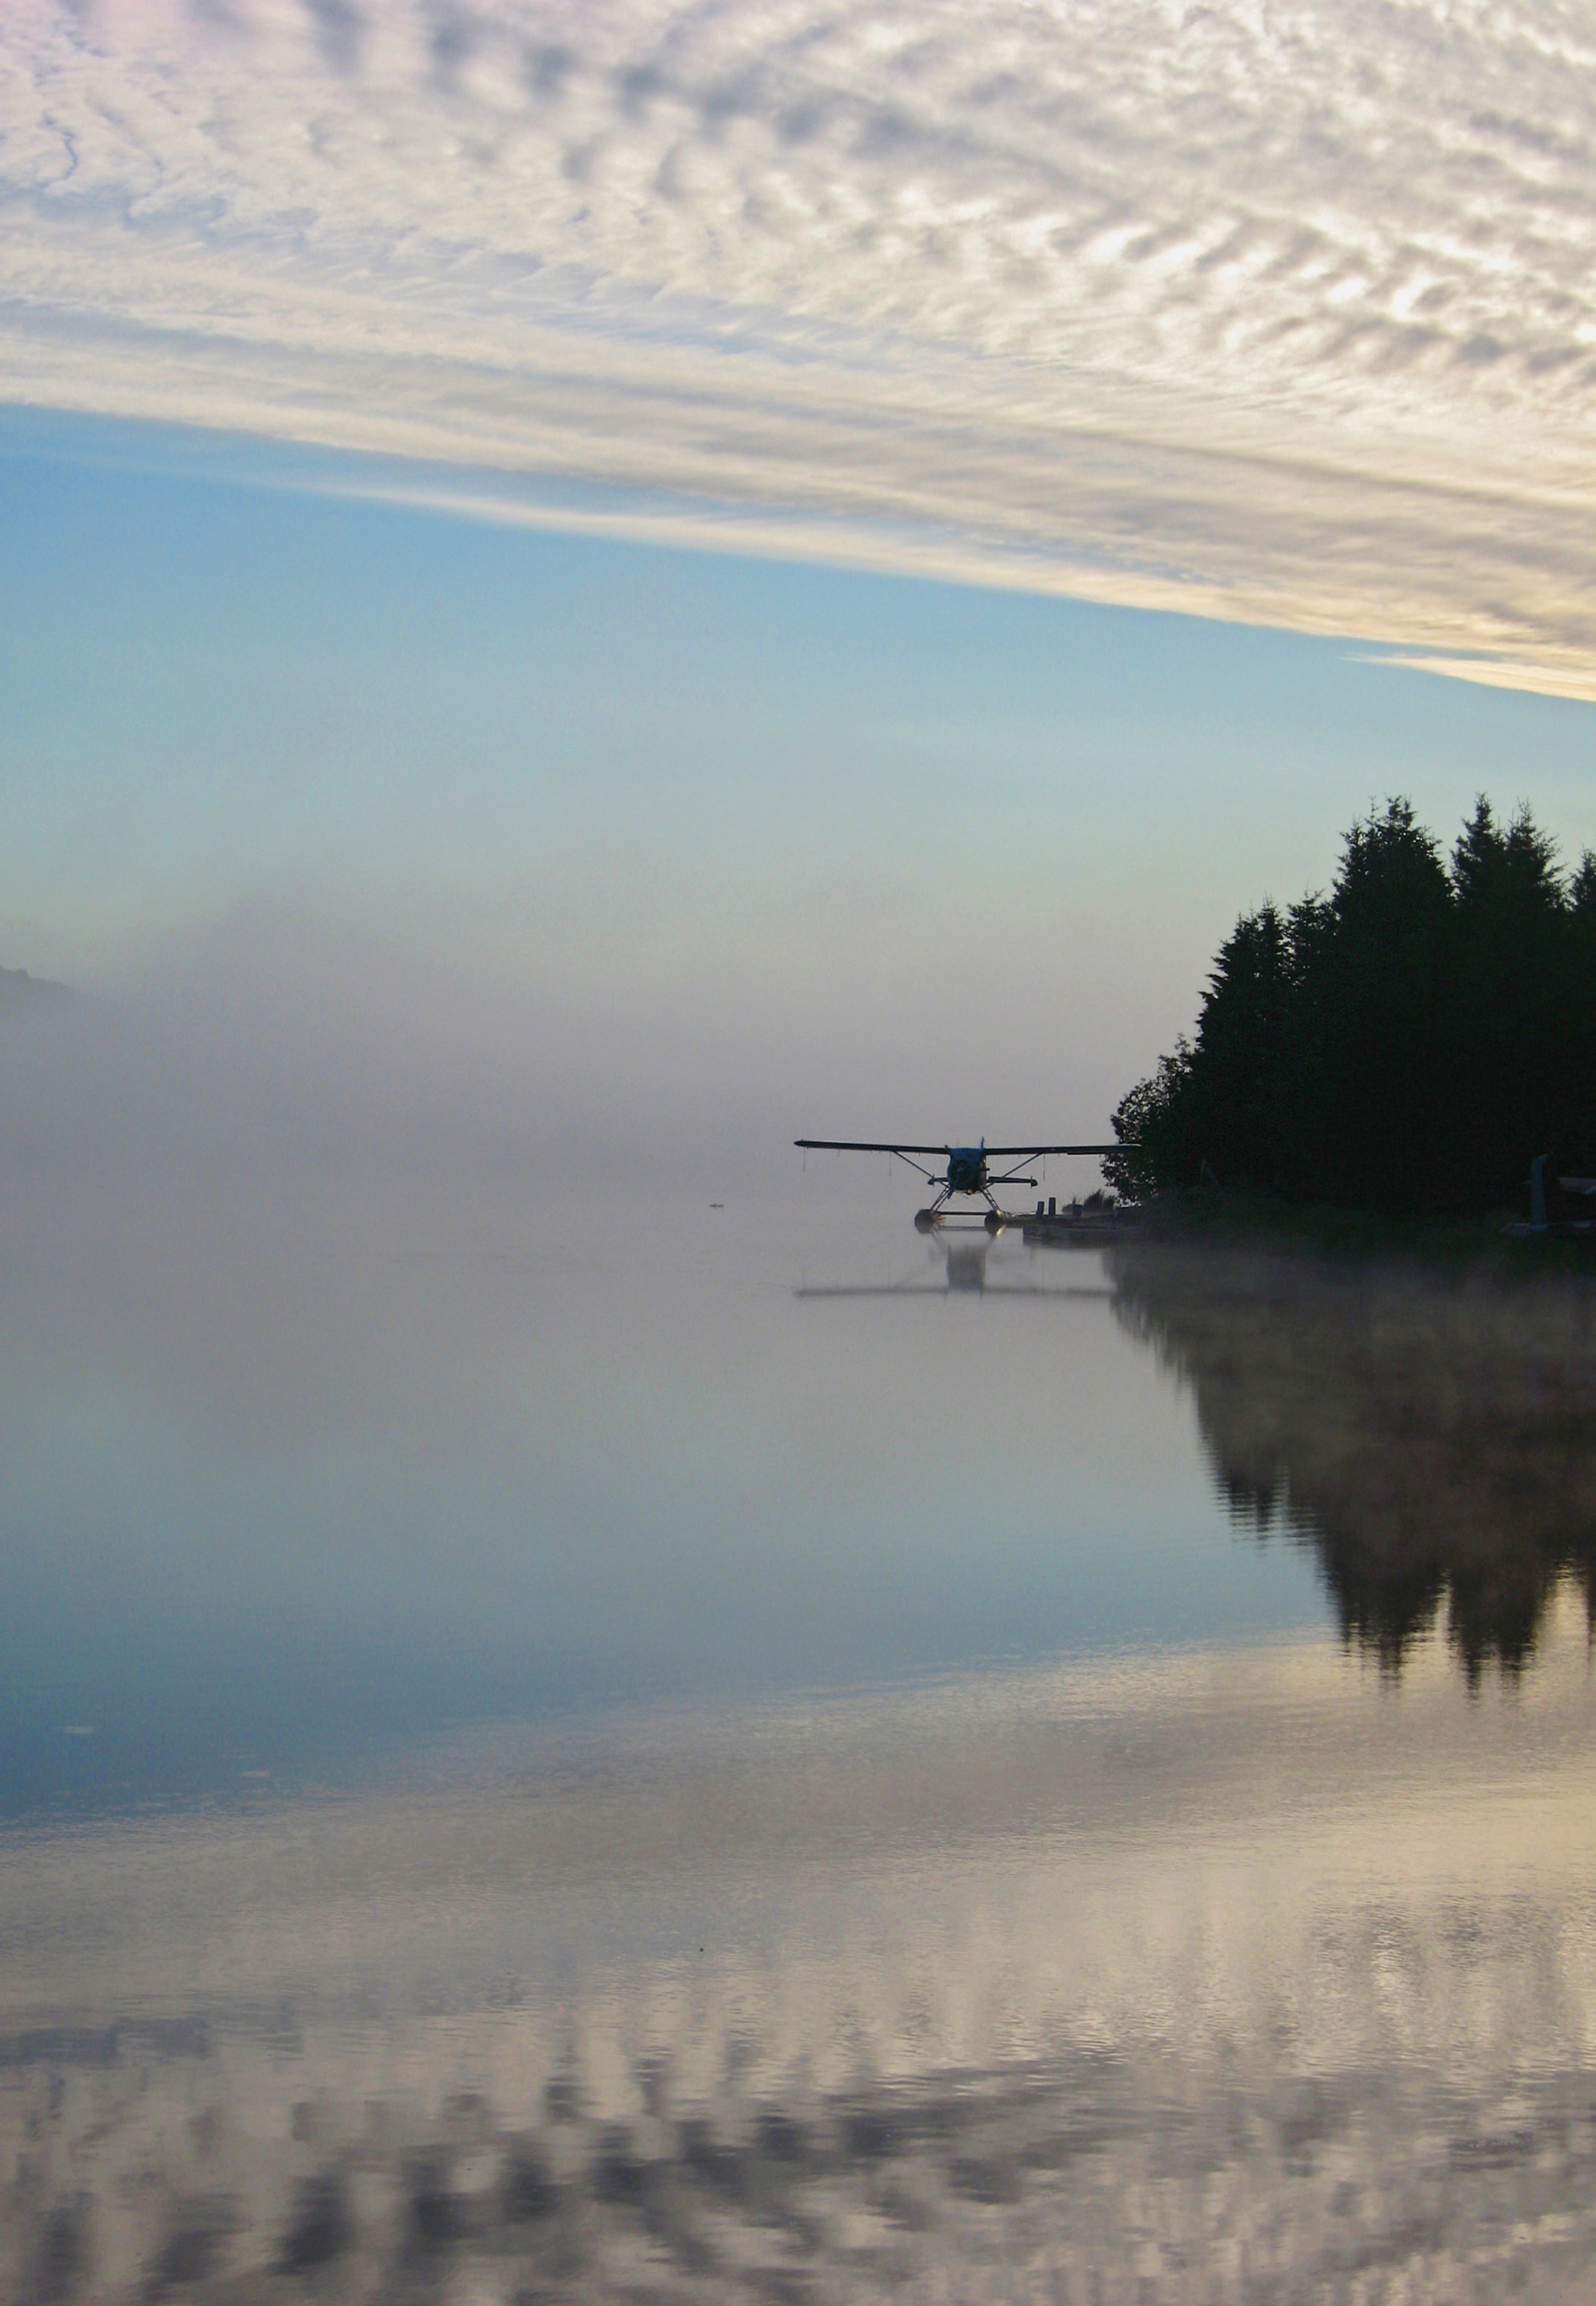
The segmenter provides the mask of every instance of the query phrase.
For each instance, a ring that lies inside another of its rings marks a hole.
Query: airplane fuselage
[[[969,1194],[982,1194],[988,1189],[988,1164],[984,1146],[973,1148],[949,1148],[945,1185],[948,1191]]]

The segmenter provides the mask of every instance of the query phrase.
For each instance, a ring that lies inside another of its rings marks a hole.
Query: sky
[[[1571,857],[1596,837],[1588,767],[1596,669],[1589,428],[1596,376],[1592,35],[1583,12],[1536,0],[1494,4],[1089,5],[1083,0],[699,0],[486,1],[12,0],[0,24],[1,961],[182,1012],[195,1046],[314,1045],[324,1073],[393,1064],[501,1081],[532,1051],[554,1105],[602,1121],[733,1111],[750,1132],[1101,1133],[1115,1099],[1192,1021],[1208,959],[1241,906],[1324,884],[1348,823],[1398,790],[1448,839],[1478,790],[1532,803]]]
[[[1372,638],[1517,684],[1592,694],[1589,431],[1596,352],[1591,270],[1592,27],[1568,0],[10,0],[0,81],[8,397],[436,459],[457,470],[438,490],[547,519],[562,486],[599,493],[562,516],[701,536],[730,527],[802,552]]]

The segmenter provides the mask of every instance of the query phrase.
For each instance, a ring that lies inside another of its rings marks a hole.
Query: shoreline
[[[1523,1223],[1519,1210],[1501,1209],[1480,1216],[1392,1217],[1378,1212],[1319,1205],[1302,1206],[1264,1195],[1205,1186],[1176,1189],[1125,1207],[1136,1215],[1122,1220],[1126,1243],[1249,1251],[1287,1250],[1308,1252],[1340,1261],[1410,1261],[1435,1268],[1490,1268],[1508,1277],[1548,1272],[1596,1275],[1596,1236],[1558,1233],[1509,1233],[1508,1226]]]

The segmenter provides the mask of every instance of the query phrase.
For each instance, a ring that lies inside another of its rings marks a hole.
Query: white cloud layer
[[[1364,636],[1437,670],[1596,698],[1596,21],[1559,0],[507,0],[13,1],[0,35],[0,392],[10,399],[229,427],[465,468],[440,493],[501,517],[583,522]],[[574,508],[532,477],[598,491]]]

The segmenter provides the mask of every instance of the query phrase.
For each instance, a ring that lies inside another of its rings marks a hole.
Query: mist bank
[[[861,912],[842,922],[817,907],[809,936],[730,914],[640,923],[615,892],[575,923],[528,903],[518,918],[415,893],[378,914],[279,901],[239,907],[219,920],[91,959],[72,1000],[34,989],[0,1029],[0,1192],[145,1183],[229,1185],[313,1173],[379,1179],[447,1172],[616,1191],[781,1191],[799,1165],[791,1140],[811,1130],[972,1140],[983,1134],[1100,1135],[1120,1054],[1120,1027],[1099,1012],[1064,1055],[1038,1061],[1034,1019],[1013,1003],[994,1009],[989,985],[1009,982],[1008,927],[969,925],[947,964],[964,981],[951,991],[931,964],[945,926],[934,904],[911,918],[884,901],[872,937]]]
[[[497,974],[408,943],[283,910],[238,918],[202,935],[168,939],[90,996],[0,984],[0,1194],[81,1198],[85,1218],[109,1217],[120,1194],[209,1195],[294,1182],[341,1180],[379,1193],[387,1183],[524,1180],[551,1190],[687,1188],[705,1166],[752,1177],[790,1134],[766,1083],[752,1080],[738,1026],[706,1000],[678,1005],[660,985],[637,984],[620,1000],[523,970]]]

